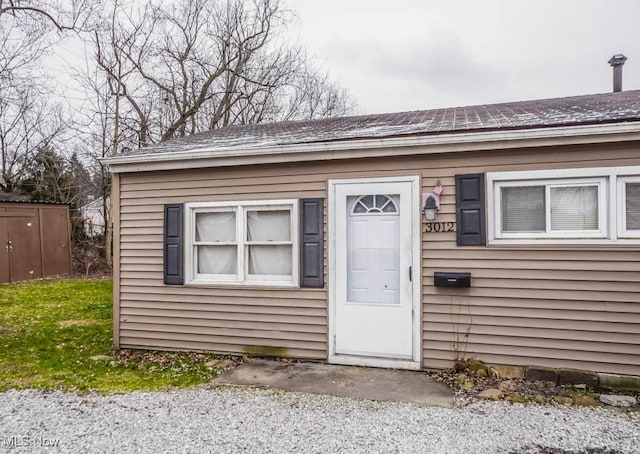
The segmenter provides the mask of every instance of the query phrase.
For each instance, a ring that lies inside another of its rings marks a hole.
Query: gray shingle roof
[[[0,203],[23,204],[36,204],[59,205],[69,205],[68,203],[40,200],[29,200],[27,196],[19,195],[0,195]]]
[[[434,134],[513,129],[524,129],[640,121],[640,90],[623,92],[462,107],[312,120],[235,126],[221,128],[169,141],[133,151],[127,154],[140,154],[188,151],[204,149],[257,148],[271,146],[326,142],[354,139],[373,139],[414,135],[430,135]]]

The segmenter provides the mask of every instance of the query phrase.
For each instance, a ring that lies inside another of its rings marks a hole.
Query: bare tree
[[[327,74],[306,70],[296,76],[294,83],[296,89],[290,89],[285,96],[289,103],[282,105],[281,118],[286,119],[304,119],[333,117],[342,115],[355,109],[356,103],[346,90],[330,80]]]
[[[41,98],[40,93],[28,87],[24,89],[16,90],[12,98],[0,98],[0,153],[2,173],[0,177],[0,189],[4,192],[12,192],[24,174],[26,166],[39,150],[49,146],[60,136],[65,128],[59,106],[49,104],[46,99]]]
[[[91,17],[93,12],[97,5],[96,0],[70,0],[66,1],[38,0],[0,0],[0,19],[4,16],[12,16],[21,20],[40,22],[46,25],[55,27],[59,31],[81,29]]]
[[[24,172],[23,168],[37,150],[50,145],[51,141],[60,137],[64,127],[60,108],[49,101],[50,87],[40,66],[41,60],[51,46],[51,31],[76,29],[88,19],[95,3],[93,0],[69,0],[65,2],[55,2],[40,0],[0,0],[0,146],[1,160],[0,189],[5,192],[11,192]]]
[[[104,71],[115,99],[125,104],[124,112],[137,123],[139,134],[137,146],[141,146],[223,126],[285,119],[308,118],[344,114],[354,107],[347,93],[328,81],[326,76],[312,69],[303,51],[286,43],[282,31],[290,15],[277,0],[227,1],[187,0],[176,2],[149,3],[138,9],[123,6],[116,0],[112,0],[111,28],[96,31],[93,37],[97,65]]]
[[[110,200],[111,176],[108,169],[100,164],[99,159],[114,154],[114,147],[121,143],[135,143],[137,132],[134,128],[130,128],[127,121],[122,121],[128,114],[118,108],[114,95],[114,81],[104,77],[104,70],[88,64],[85,69],[76,72],[74,76],[86,89],[86,99],[82,106],[76,110],[74,129],[78,132],[82,145],[76,150],[92,175],[90,192],[101,201],[102,209],[102,217],[105,221],[104,242],[100,245],[93,240],[86,237],[82,243],[77,243],[83,248],[82,256],[95,258],[103,255],[109,267],[111,256],[111,232],[110,227],[111,213]],[[124,126],[116,126],[117,123]]]
[[[289,44],[282,33],[290,15],[277,0],[157,0],[141,3],[107,0],[102,17],[88,36],[96,65],[89,65],[77,75],[89,93],[90,99],[79,112],[80,128],[92,152],[87,159],[92,163],[99,193],[103,196],[106,224],[105,256],[110,259],[111,210],[107,205],[110,183],[108,172],[97,164],[98,158],[117,154],[122,148],[138,148],[162,141],[228,125],[345,114],[354,107],[351,98],[325,75],[313,69],[303,50]]]

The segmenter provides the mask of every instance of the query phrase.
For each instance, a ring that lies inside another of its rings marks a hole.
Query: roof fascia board
[[[181,152],[155,153],[104,158],[100,160],[102,164],[110,165],[113,173],[209,167],[223,167],[240,165],[263,164],[375,157],[447,153],[456,152],[509,149],[516,148],[631,141],[640,140],[640,122],[631,122],[602,125],[590,125],[519,130],[493,131],[371,139],[360,139],[356,140],[248,148],[204,148]]]

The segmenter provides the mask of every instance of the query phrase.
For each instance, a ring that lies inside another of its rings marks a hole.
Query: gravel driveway
[[[254,389],[229,388],[207,389],[201,388],[180,391],[103,396],[40,392],[31,390],[0,393],[0,452],[119,452],[186,452],[332,452],[490,453],[640,453],[640,414],[588,408],[567,408],[533,405],[526,406],[501,402],[479,402],[447,409],[392,403]]]

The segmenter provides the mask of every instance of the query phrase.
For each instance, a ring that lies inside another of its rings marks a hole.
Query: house
[[[114,343],[119,348],[206,351],[313,359],[333,363],[414,369],[450,367],[455,359],[474,356],[490,364],[563,368],[640,376],[640,90],[583,96],[333,119],[227,127],[103,159],[113,173],[114,241]]]
[[[89,237],[94,237],[106,234],[105,233],[104,198],[100,197],[84,205],[80,209],[80,211],[84,227],[85,234]],[[107,207],[109,203],[109,199],[107,196]]]

